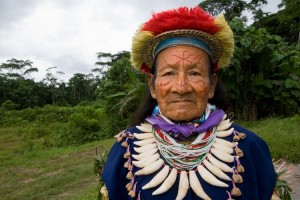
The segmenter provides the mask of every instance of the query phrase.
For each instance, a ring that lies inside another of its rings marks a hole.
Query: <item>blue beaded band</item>
[[[169,47],[176,46],[183,46],[183,45],[196,47],[201,49],[204,50],[211,58],[212,52],[212,51],[209,45],[204,42],[204,41],[189,37],[176,37],[174,38],[168,38],[163,40],[155,46],[154,50],[153,51],[153,58],[155,58],[159,52]]]

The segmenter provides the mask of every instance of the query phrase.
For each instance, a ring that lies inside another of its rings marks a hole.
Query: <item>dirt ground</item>
[[[293,190],[291,194],[292,200],[300,200],[300,164],[296,164],[290,163],[291,164],[287,164],[288,168],[290,171],[291,176],[287,178],[287,180],[290,184],[290,185]]]

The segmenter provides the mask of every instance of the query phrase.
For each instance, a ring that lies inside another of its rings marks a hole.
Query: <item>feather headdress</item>
[[[229,64],[233,54],[234,46],[233,33],[225,20],[223,15],[219,15],[215,18],[199,7],[192,8],[182,7],[180,8],[153,14],[150,20],[140,26],[133,38],[132,44],[131,59],[132,65],[136,68],[144,72],[149,72],[153,64],[155,57],[154,49],[163,41],[173,38],[191,38],[204,43],[209,49],[211,53],[211,58],[213,62],[215,71],[216,70]],[[192,43],[191,46],[195,46]]]

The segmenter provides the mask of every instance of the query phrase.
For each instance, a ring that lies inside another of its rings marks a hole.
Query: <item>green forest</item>
[[[72,154],[70,148],[78,145],[80,150],[85,151],[89,148],[94,149],[100,141],[109,147],[112,143],[111,138],[130,124],[133,113],[146,92],[145,79],[144,75],[132,68],[130,61],[130,52],[120,50],[120,53],[98,52],[96,67],[88,74],[76,73],[66,81],[62,81],[57,77],[65,74],[54,67],[48,68],[46,76],[39,82],[29,77],[40,70],[33,66],[34,61],[12,58],[0,64],[0,144],[1,172],[7,170],[7,166],[18,165],[27,162],[26,158],[47,159],[54,159],[54,154],[58,155],[62,153],[58,148],[65,148],[63,153],[69,155],[65,158],[71,166],[79,164],[66,159]],[[234,120],[250,126],[252,121],[259,121],[263,126],[270,127],[269,132],[275,132],[267,119],[281,127],[281,121],[292,126],[287,128],[296,139],[289,140],[291,147],[296,148],[295,142],[300,141],[299,134],[296,134],[295,127],[299,128],[300,100],[300,0],[282,0],[278,12],[272,14],[263,12],[262,7],[268,2],[264,0],[252,0],[247,3],[241,0],[231,1],[221,1],[207,0],[198,4],[213,15],[223,13],[234,33],[235,43],[235,51],[231,64],[228,68],[218,71],[218,77],[224,85],[230,97],[230,106],[227,113],[234,112]],[[300,158],[295,148],[290,155],[286,155],[287,159],[293,162],[299,162]],[[249,19],[242,13],[246,11],[253,15],[253,22],[249,26]],[[96,188],[89,184],[87,195],[94,193]],[[273,150],[271,145],[271,152],[277,158],[283,157],[280,153]],[[9,160],[15,156],[21,156],[19,160]],[[93,166],[93,160],[86,161],[89,165]],[[10,178],[0,179],[2,184]],[[89,172],[85,171],[82,177],[86,177]],[[264,138],[273,138],[265,133]],[[82,196],[78,199],[90,199]],[[97,182],[89,177],[90,182]],[[0,193],[4,193],[4,189],[0,189]],[[80,188],[79,183],[75,186]],[[82,166],[81,170],[87,166]],[[284,148],[280,149],[285,152]]]

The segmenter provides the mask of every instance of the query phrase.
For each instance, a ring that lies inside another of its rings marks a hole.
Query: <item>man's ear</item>
[[[150,90],[151,95],[153,99],[156,99],[155,86],[154,87],[155,83],[155,76],[152,74],[148,73],[147,76],[147,80],[148,86]]]
[[[213,98],[214,95],[217,82],[217,75],[214,73],[212,76],[210,86],[211,84],[211,87],[209,93],[209,97],[208,95],[209,99]]]

